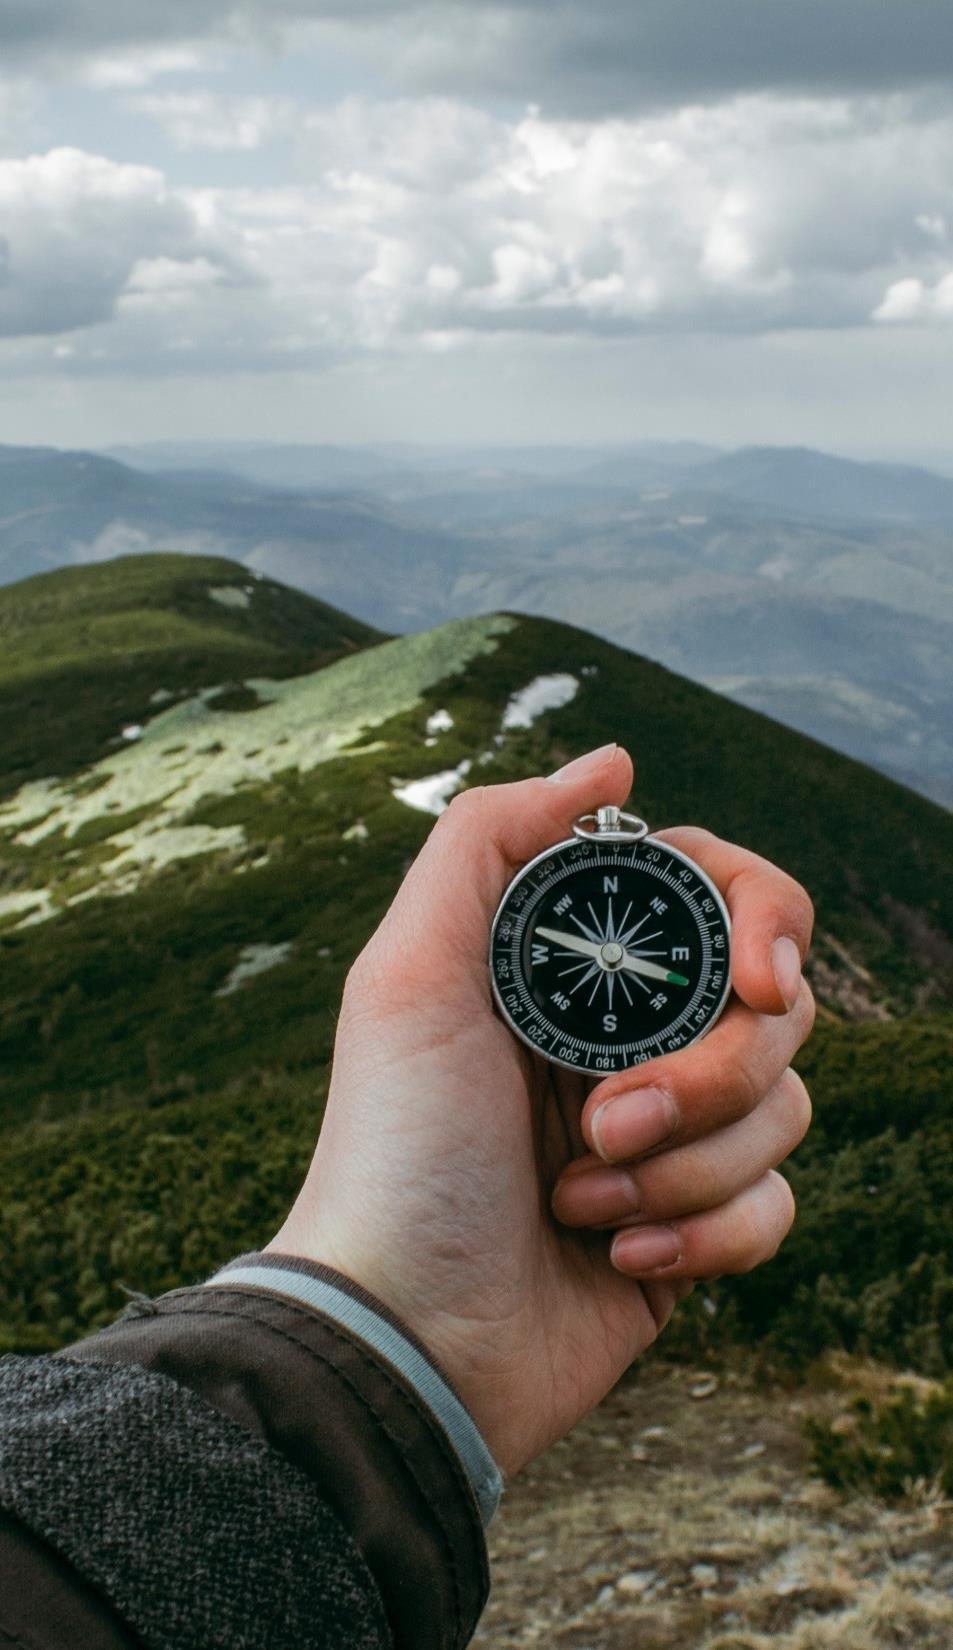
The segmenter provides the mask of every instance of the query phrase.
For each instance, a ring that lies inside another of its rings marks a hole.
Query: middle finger
[[[577,1161],[562,1177],[554,1189],[552,1204],[554,1215],[566,1226],[596,1228],[672,1219],[724,1204],[784,1160],[803,1138],[811,1118],[811,1102],[801,1078],[789,1067],[751,1114],[704,1139],[663,1152],[631,1166],[608,1167],[595,1157]]]

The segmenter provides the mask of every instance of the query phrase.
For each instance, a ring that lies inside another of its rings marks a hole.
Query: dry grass
[[[656,1364],[622,1382],[597,1413],[511,1484],[491,1533],[493,1594],[475,1643],[499,1650],[534,1644],[578,1650],[835,1650],[949,1650],[953,1642],[953,1507],[930,1499],[892,1509],[843,1499],[811,1478],[802,1429],[804,1413],[824,1402],[815,1392],[760,1392],[736,1376],[723,1376],[714,1395],[698,1402],[690,1397],[693,1373]]]

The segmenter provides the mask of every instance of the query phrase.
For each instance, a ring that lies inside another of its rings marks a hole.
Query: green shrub
[[[849,1416],[839,1423],[813,1417],[807,1421],[814,1472],[833,1487],[846,1491],[868,1493],[887,1500],[899,1499],[920,1484],[936,1488],[946,1496],[953,1496],[953,1379],[923,1396],[910,1384],[902,1384],[896,1393],[879,1406],[863,1395],[854,1397]]]

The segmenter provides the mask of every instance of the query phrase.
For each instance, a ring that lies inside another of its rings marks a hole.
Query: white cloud
[[[232,96],[202,90],[194,92],[154,93],[132,96],[124,99],[124,106],[133,112],[146,114],[160,123],[177,149],[183,150],[255,151],[269,141],[294,131],[298,117],[297,106],[291,98],[272,96]]]
[[[206,254],[201,229],[187,203],[168,188],[161,173],[151,168],[119,164],[75,149],[62,148],[23,159],[0,161],[0,336],[54,334],[95,326],[110,319],[132,271],[145,259],[161,257],[189,260]]]
[[[872,318],[879,322],[904,322],[953,319],[953,269],[931,286],[918,278],[907,278],[891,283],[881,302],[873,311]]]
[[[145,48],[130,48],[124,51],[92,56],[79,70],[78,79],[95,91],[124,91],[147,86],[165,75],[192,73],[204,68],[207,73],[211,67],[210,54],[190,45]]]
[[[782,99],[765,95],[685,108],[637,120],[553,121],[536,109],[511,120],[447,99],[375,101],[353,97],[298,122],[299,182],[275,187],[187,189],[171,186],[157,169],[121,165],[71,149],[0,164],[0,330],[8,335],[71,333],[59,371],[101,369],[155,372],[321,365],[365,353],[423,347],[437,353],[489,337],[518,333],[611,336],[656,331],[777,333],[786,329],[865,325],[875,318],[940,320],[950,307],[946,281],[953,260],[953,108],[931,110],[897,99]],[[260,140],[268,123],[292,120],[289,108],[263,99],[256,118],[244,99],[150,99],[196,122],[221,120],[219,138]]]

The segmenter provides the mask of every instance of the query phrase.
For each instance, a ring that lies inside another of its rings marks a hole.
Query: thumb
[[[418,990],[439,989],[462,968],[470,976],[475,968],[485,977],[490,924],[507,884],[519,867],[570,833],[574,819],[602,805],[622,805],[632,789],[633,765],[628,753],[613,743],[580,757],[550,777],[472,788],[458,794],[438,821],[407,874],[381,926],[368,945],[376,963],[385,963],[391,979],[396,966]]]

